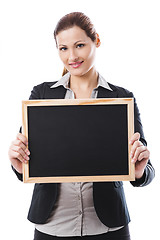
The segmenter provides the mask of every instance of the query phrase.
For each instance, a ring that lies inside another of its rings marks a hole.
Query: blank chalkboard
[[[23,170],[24,182],[72,182],[101,181],[134,180],[134,166],[130,161],[130,151],[129,140],[133,133],[133,99],[117,99],[89,99],[81,100],[77,99],[73,100],[31,100],[22,102],[23,106],[23,133],[28,139],[29,144],[28,147],[31,153],[29,163],[24,165]]]

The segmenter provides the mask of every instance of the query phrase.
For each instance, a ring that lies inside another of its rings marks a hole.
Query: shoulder
[[[56,81],[52,81],[54,82],[44,82],[39,84],[33,87],[38,89],[41,90],[45,88],[49,88],[56,83],[58,82]]]
[[[114,85],[110,83],[108,83],[110,87],[113,91],[117,92],[117,94],[119,98],[122,97],[134,97],[133,93],[127,89],[124,88],[116,85]]]
[[[45,94],[45,92],[49,90],[51,86],[55,84],[57,81],[53,81],[55,82],[44,82],[33,87],[32,91],[31,92],[30,98],[29,98],[30,100],[35,99],[42,99]]]

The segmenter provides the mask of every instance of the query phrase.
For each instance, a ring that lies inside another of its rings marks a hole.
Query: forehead
[[[86,32],[79,27],[77,26],[75,26],[66,30],[64,30],[57,34],[56,38],[57,42],[58,45],[63,44],[61,45],[66,45],[73,44],[78,41],[86,41],[84,42],[93,41],[87,36]]]

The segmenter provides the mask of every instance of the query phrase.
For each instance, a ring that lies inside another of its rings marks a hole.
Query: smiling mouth
[[[77,68],[81,66],[83,62],[84,61],[80,61],[78,62],[70,63],[69,65],[74,68]]]

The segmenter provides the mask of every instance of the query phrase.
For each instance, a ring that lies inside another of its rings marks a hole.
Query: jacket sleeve
[[[14,170],[14,172],[19,180],[22,181],[23,181],[23,174],[18,173],[14,167],[12,166],[11,165],[13,172]]]
[[[140,179],[135,180],[137,181],[131,181],[131,184],[135,187],[141,187],[146,186],[152,181],[155,176],[155,171],[150,161],[151,160],[149,160],[145,169],[143,177]]]
[[[155,171],[152,165],[150,160],[149,160],[145,169],[143,177],[140,179],[135,180],[137,181],[131,181],[131,184],[135,187],[142,187],[147,185],[152,181],[155,176]],[[131,95],[128,97],[133,97],[134,99],[134,124],[135,132],[139,132],[140,134],[140,140],[146,147],[147,145],[147,143],[144,136],[143,127],[141,122],[140,113],[137,105],[136,100],[134,97],[133,93],[128,94]]]

